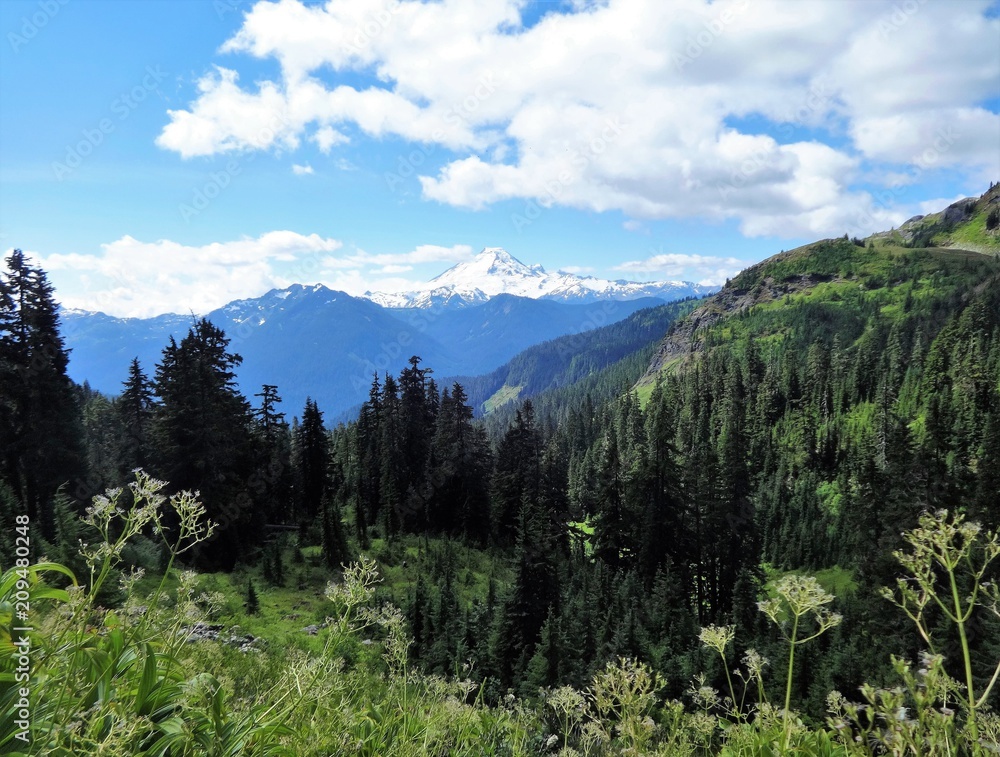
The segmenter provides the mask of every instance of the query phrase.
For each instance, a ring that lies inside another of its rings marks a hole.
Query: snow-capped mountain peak
[[[547,276],[542,266],[528,266],[517,259],[504,249],[498,247],[484,249],[470,261],[458,263],[430,281],[427,286],[431,289],[439,289],[443,287],[452,287],[459,290],[480,289],[490,294],[515,293],[509,288],[522,289],[526,280],[539,281]]]
[[[549,273],[540,265],[527,265],[500,247],[487,247],[470,260],[456,264],[420,288],[410,292],[388,293],[368,292],[363,296],[388,308],[461,306],[479,303],[501,294],[507,294],[534,299],[551,299],[566,302],[586,303],[602,300],[630,300],[653,296],[667,301],[714,292],[719,287],[705,287],[686,282],[630,282],[622,280],[613,281],[561,272]]]

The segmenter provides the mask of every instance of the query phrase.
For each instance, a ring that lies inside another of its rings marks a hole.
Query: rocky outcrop
[[[735,279],[721,291],[707,300],[705,304],[691,312],[688,316],[675,324],[661,342],[646,373],[639,384],[651,383],[664,367],[677,359],[695,356],[704,346],[698,334],[726,317],[743,312],[759,304],[780,299],[788,294],[810,289],[822,281],[839,280],[834,277],[804,274],[780,282],[769,276],[761,278],[752,275],[758,266],[754,266]],[[754,281],[753,285],[748,288],[739,286],[742,281]]]
[[[968,220],[973,214],[976,206],[977,198],[965,198],[954,203],[943,211],[942,219],[944,223],[953,225]]]
[[[194,643],[204,641],[216,641],[236,648],[242,652],[259,651],[264,643],[264,640],[249,634],[241,634],[239,627],[233,627],[226,633],[222,624],[211,624],[203,622],[198,622],[190,626],[181,629],[180,633],[185,636],[186,643]]]

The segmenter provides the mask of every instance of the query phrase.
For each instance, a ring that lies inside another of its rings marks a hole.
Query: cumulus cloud
[[[467,260],[473,256],[473,248],[468,245],[456,245],[449,247],[434,245],[420,245],[407,253],[392,253],[372,254],[360,251],[349,259],[355,262],[385,266],[394,265],[402,265],[411,266],[421,264],[444,262],[455,263]]]
[[[292,164],[292,170],[295,175],[309,175],[314,174],[314,170],[311,165],[306,165]]]
[[[113,242],[103,244],[98,254],[33,254],[34,259],[49,273],[56,285],[65,306],[96,310],[122,317],[146,317],[167,312],[194,312],[202,314],[239,297],[263,293],[273,287],[287,286],[300,274],[303,279],[318,270],[322,260],[343,247],[340,241],[313,234],[307,236],[289,231],[273,231],[257,237],[193,246],[167,240],[144,242],[127,235]]]
[[[324,154],[328,154],[335,145],[348,143],[350,141],[348,137],[337,130],[329,126],[323,126],[316,131],[312,136],[312,140],[317,144],[319,148]]]
[[[356,295],[370,290],[391,292],[414,289],[419,282],[397,276],[423,264],[459,262],[472,256],[470,245],[421,245],[403,253],[370,253],[363,250],[344,251],[342,241],[313,234],[305,235],[289,231],[272,231],[257,237],[199,245],[187,245],[166,239],[148,243],[129,236],[101,245],[99,254],[28,252],[29,256],[48,272],[56,286],[63,306],[99,311],[121,317],[148,317],[169,312],[204,314],[236,299],[260,295],[273,288],[283,288],[292,284],[317,282]]]
[[[643,260],[627,261],[613,268],[636,278],[677,278],[684,277],[701,278],[697,283],[708,286],[720,285],[740,271],[750,265],[750,262],[731,257],[706,256],[695,254],[659,253]]]
[[[447,148],[454,153],[436,174],[419,177],[425,199],[478,210],[502,200],[625,213],[633,221],[692,216],[736,220],[744,234],[821,235],[871,231],[913,209],[879,202],[859,187],[864,173],[907,174],[906,170],[948,167],[973,174],[1000,173],[1000,116],[983,105],[998,94],[1000,18],[988,12],[990,0],[971,0],[958,4],[872,0],[710,0],[576,2],[529,27],[521,21],[521,0],[482,0],[472,9],[465,0],[329,0],[320,6],[280,0],[256,3],[221,53],[278,60],[281,80],[242,85],[234,69],[219,67],[200,81],[198,97],[185,109],[174,110],[157,143],[186,157],[238,150],[295,150],[304,138],[328,153],[347,140],[346,126],[369,138],[393,137]],[[824,127],[831,136],[802,136],[799,128]],[[341,79],[371,81],[371,86],[325,83]],[[770,129],[732,126],[743,122],[770,124]]]

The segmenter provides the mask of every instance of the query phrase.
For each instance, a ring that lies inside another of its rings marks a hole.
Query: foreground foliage
[[[897,558],[906,572],[889,596],[911,618],[928,648],[917,663],[894,658],[899,684],[892,688],[862,687],[860,703],[833,691],[826,724],[808,722],[788,707],[796,650],[840,623],[840,617],[827,609],[832,598],[812,577],[787,575],[758,607],[787,640],[788,679],[782,708],[767,699],[769,661],[750,648],[737,666],[726,657],[740,630],[731,625],[703,627],[699,638],[724,664],[729,689],[722,694],[697,677],[684,701],[661,699],[662,679],[645,664],[625,657],[607,663],[583,690],[567,686],[539,690],[538,697],[506,697],[492,707],[482,701],[482,687],[465,676],[446,678],[415,671],[409,659],[411,640],[402,611],[377,599],[378,567],[363,556],[325,590],[330,612],[322,632],[322,650],[311,655],[297,650],[236,650],[218,642],[190,643],[193,623],[210,617],[223,598],[199,591],[197,574],[180,571],[175,590],[166,589],[177,556],[212,538],[214,527],[191,492],[162,496],[165,484],[138,471],[135,483],[96,498],[85,520],[92,543],[82,546],[88,573],[85,589],[65,567],[50,562],[10,568],[0,579],[0,753],[62,755],[441,755],[612,755],[778,755],[987,755],[1000,749],[1000,719],[985,706],[1000,665],[989,671],[986,689],[976,689],[967,644],[959,652],[968,675],[964,683],[948,677],[937,639],[941,625],[927,623],[932,604],[962,630],[981,613],[1000,613],[997,586],[981,580],[1000,553],[998,536],[948,513],[925,514]],[[106,582],[117,575],[127,543],[142,532],[160,539],[169,558],[162,582],[149,596],[140,596],[137,573],[122,576],[123,603],[111,611],[98,602]],[[30,744],[19,738],[16,630],[18,591],[27,593],[36,621],[31,637]],[[65,589],[52,588],[61,579],[70,583]]]

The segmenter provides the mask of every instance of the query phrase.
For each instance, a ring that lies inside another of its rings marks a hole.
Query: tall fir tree
[[[53,537],[53,499],[58,486],[71,481],[69,495],[79,500],[89,498],[95,487],[87,480],[81,411],[67,372],[68,352],[59,331],[59,315],[52,288],[43,270],[30,265],[21,250],[14,250],[6,260],[6,270],[0,278],[0,437],[3,441],[0,457],[0,475],[47,538]]]
[[[157,472],[175,488],[200,491],[209,518],[220,524],[214,541],[197,550],[198,561],[207,566],[230,568],[242,552],[260,541],[263,533],[264,517],[248,494],[247,482],[253,464],[251,431],[252,425],[249,404],[236,388],[235,370],[242,362],[240,355],[228,352],[229,340],[221,329],[204,318],[195,323],[179,344],[171,338],[156,369],[155,387],[160,401],[156,411]]]
[[[283,413],[276,408],[282,402],[275,385],[265,384],[255,396],[261,398],[261,406],[253,411],[255,422],[253,441],[254,470],[248,481],[251,494],[265,518],[271,522],[288,523],[292,518],[292,493],[293,483],[291,431]]]
[[[490,530],[488,480],[491,455],[485,433],[473,424],[473,412],[462,386],[456,382],[450,390],[445,389],[441,396],[433,438],[430,446],[424,488],[427,504],[429,525],[435,531],[462,535],[477,543],[485,543]]]
[[[510,545],[517,537],[519,516],[523,502],[537,503],[541,476],[542,438],[535,424],[533,404],[528,399],[516,413],[514,422],[506,432],[497,449],[491,481],[491,513],[492,537],[500,543]]]
[[[322,512],[324,503],[329,494],[330,484],[329,462],[330,458],[330,443],[323,421],[323,415],[314,399],[307,398],[301,421],[297,433],[295,449],[296,511],[298,521],[304,527],[315,523]]]
[[[388,373],[384,379],[381,403],[381,414],[379,426],[379,486],[381,522],[383,532],[387,538],[396,535],[405,524],[409,525],[420,524],[424,513],[408,508],[416,502],[408,497],[406,454],[403,444],[404,430],[402,408],[396,380]]]
[[[155,387],[145,373],[137,357],[130,362],[128,377],[123,384],[123,391],[119,398],[117,405],[122,432],[122,441],[119,457],[121,467],[120,474],[124,476],[128,472],[137,468],[149,468],[152,462],[153,450],[152,430],[155,408]]]
[[[355,453],[357,461],[357,473],[355,477],[355,489],[356,523],[360,542],[367,541],[367,527],[379,521],[381,502],[381,446],[382,390],[377,373],[373,377],[368,400],[362,405],[354,433]]]

